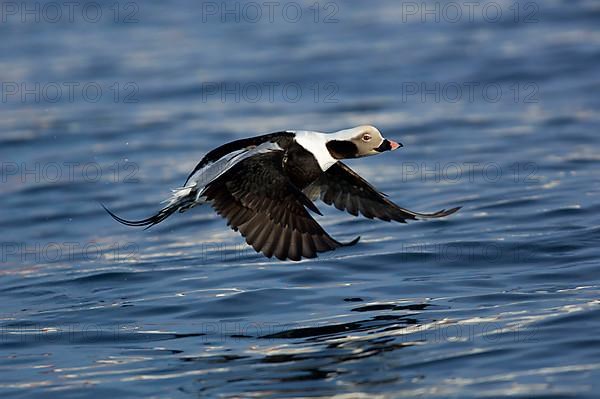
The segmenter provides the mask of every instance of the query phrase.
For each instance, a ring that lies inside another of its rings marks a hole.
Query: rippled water
[[[266,7],[259,21],[244,4],[223,22],[220,3],[116,3],[95,2],[104,12],[96,23],[76,10],[73,21],[44,14],[39,22],[21,22],[22,11],[4,8],[0,28],[0,77],[3,95],[0,129],[2,258],[0,265],[0,390],[2,397],[28,398],[121,397],[524,397],[595,397],[600,375],[599,251],[600,235],[600,113],[600,10],[596,1],[522,3],[494,2],[504,13],[497,22],[490,8],[483,17],[479,2],[472,20],[464,7],[458,21],[449,9],[422,22],[423,11],[392,1],[317,4],[293,2],[286,19],[276,10],[271,23]],[[422,212],[463,205],[461,212],[446,219],[401,225],[355,218],[318,204],[325,216],[318,219],[336,239],[364,238],[358,245],[298,263],[269,260],[256,254],[207,207],[198,208],[147,231],[130,230],[112,221],[97,204],[100,200],[128,218],[148,216],[208,150],[229,140],[284,129],[336,130],[370,122],[406,146],[398,152],[348,163],[403,206]],[[303,17],[293,23],[293,11],[301,6]]]

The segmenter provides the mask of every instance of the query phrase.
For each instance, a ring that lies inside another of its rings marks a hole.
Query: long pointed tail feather
[[[193,188],[185,188],[173,190],[174,193],[172,197],[164,202],[168,202],[168,204],[161,209],[153,216],[139,220],[128,220],[120,217],[107,208],[104,204],[100,204],[107,213],[116,221],[124,225],[136,227],[144,227],[147,229],[161,222],[177,211],[183,212],[191,207],[195,204],[196,192]]]
[[[120,223],[124,225],[136,227],[143,227],[143,225],[147,229],[163,221],[173,213],[177,211],[178,207],[167,206],[154,215],[148,218],[139,220],[128,220],[120,217],[115,214],[110,210],[103,204],[101,204],[105,211],[115,220]]]

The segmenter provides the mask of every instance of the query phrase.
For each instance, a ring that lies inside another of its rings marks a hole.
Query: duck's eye
[[[366,142],[370,141],[372,137],[370,136],[372,135],[367,134],[365,134],[362,136],[362,140]]]

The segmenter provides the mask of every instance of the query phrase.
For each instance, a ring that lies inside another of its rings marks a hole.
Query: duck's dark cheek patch
[[[358,149],[356,145],[350,141],[346,141],[335,140],[329,141],[326,145],[328,150],[333,157],[337,159],[352,158],[356,157],[358,153]]]

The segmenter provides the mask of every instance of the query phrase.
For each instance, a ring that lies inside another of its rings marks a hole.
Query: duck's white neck
[[[326,146],[327,141],[334,139],[338,139],[337,135],[339,132],[329,134],[310,131],[296,131],[295,139],[297,143],[314,155],[322,171],[325,171],[337,162],[337,159],[333,158]]]

